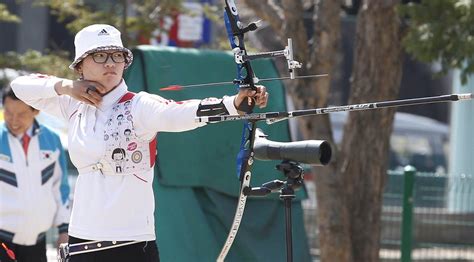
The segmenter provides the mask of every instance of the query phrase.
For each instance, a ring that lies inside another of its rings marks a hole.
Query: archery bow
[[[301,64],[293,59],[292,39],[288,39],[288,44],[284,50],[275,51],[253,54],[248,54],[245,47],[244,40],[245,33],[256,30],[259,22],[254,22],[244,27],[240,19],[234,0],[225,0],[225,6],[224,17],[228,38],[234,55],[234,59],[237,65],[237,77],[232,83],[240,88],[248,88],[256,90],[255,84],[259,81],[255,75],[251,65],[250,61],[257,59],[265,58],[286,57],[290,79],[295,79],[294,69],[301,68]],[[235,215],[229,233],[222,249],[217,259],[218,262],[224,261],[237,234],[242,218],[245,207],[247,196],[247,192],[250,187],[251,171],[253,161],[253,147],[256,130],[256,121],[250,120],[244,123],[240,148],[237,159],[237,175],[240,181],[240,192]],[[249,106],[246,102],[241,104],[238,109],[250,114],[252,110],[253,104]]]

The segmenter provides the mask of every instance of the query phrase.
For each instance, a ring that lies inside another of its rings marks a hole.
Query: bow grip
[[[253,108],[255,107],[255,103],[256,101],[254,97],[246,97],[240,104],[236,105],[236,109],[240,111],[244,112],[248,114],[253,112]],[[257,91],[257,89],[254,84],[240,84],[239,87],[240,90],[245,89],[249,89]],[[249,102],[249,98],[250,100],[250,105]]]

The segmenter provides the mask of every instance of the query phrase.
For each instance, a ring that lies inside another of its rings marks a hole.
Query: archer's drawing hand
[[[90,105],[97,107],[99,106],[102,99],[101,93],[102,94],[107,92],[105,87],[98,83],[93,81],[83,80],[69,80],[65,79],[55,84],[55,88],[56,92],[60,95],[68,95],[78,100]]]

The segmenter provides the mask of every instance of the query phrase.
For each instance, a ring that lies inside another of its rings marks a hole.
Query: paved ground
[[[417,249],[413,251],[412,256],[412,260],[418,262],[434,261],[445,262],[458,262],[460,261],[465,262],[470,261],[474,261],[474,249],[467,249],[461,250],[457,249],[435,248],[430,249]],[[399,250],[382,249],[380,252],[381,261],[385,262],[400,261],[401,254]],[[56,250],[50,243],[47,247],[47,252],[48,262],[57,262],[56,254]],[[314,262],[320,261],[317,258],[318,251],[312,251],[313,255],[315,255]]]
[[[462,248],[464,249],[457,248],[420,248],[412,251],[412,261],[417,262],[474,262],[474,248]],[[379,253],[381,262],[400,262],[401,254],[400,250],[388,249],[381,249]],[[319,262],[318,258],[319,256],[319,250],[314,250],[314,249],[310,251],[314,258],[313,262]]]

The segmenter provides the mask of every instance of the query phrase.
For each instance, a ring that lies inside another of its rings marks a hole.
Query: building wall
[[[0,52],[14,51],[22,53],[30,49],[41,51],[45,49],[47,45],[49,19],[48,8],[33,5],[33,0],[25,0],[18,3],[14,0],[1,0],[2,3],[6,4],[11,13],[15,14],[21,18],[21,23],[0,23],[0,29],[3,35],[7,36],[5,41],[0,41]]]
[[[75,35],[66,29],[65,22],[58,22],[56,17],[51,16],[49,8],[31,4],[35,0],[25,0],[19,3],[15,0],[0,0],[0,3],[6,4],[9,11],[14,14],[20,17],[21,23],[12,23],[0,22],[0,31],[2,35],[2,41],[0,41],[0,53],[4,53],[10,51],[14,51],[19,53],[23,53],[29,49],[36,50],[43,52],[48,51],[65,50],[69,51],[72,59],[74,49],[73,40]]]

